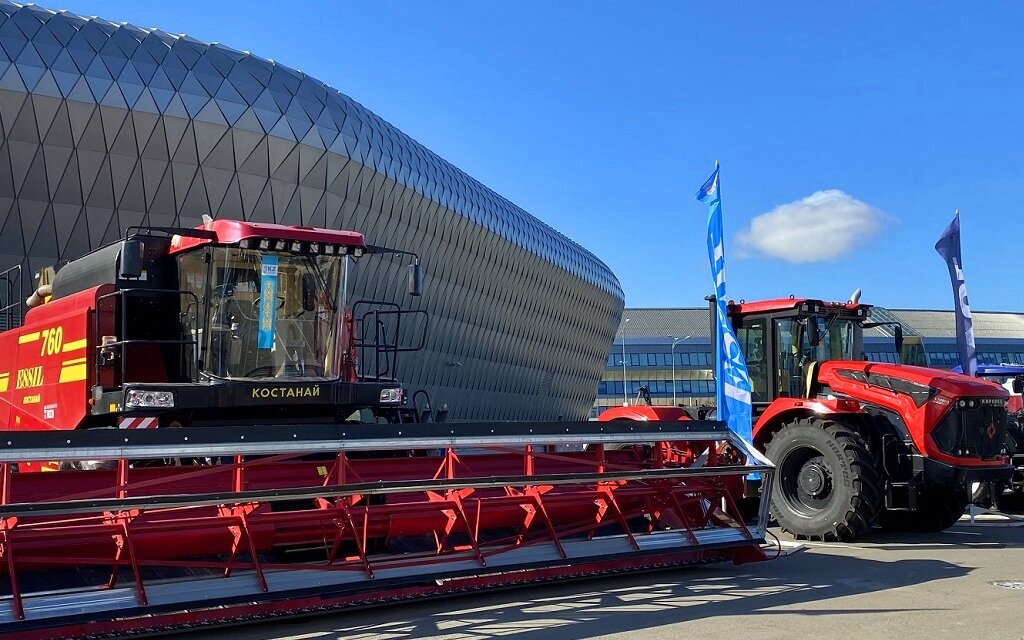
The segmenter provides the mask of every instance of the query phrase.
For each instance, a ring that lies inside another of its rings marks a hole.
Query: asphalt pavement
[[[190,633],[190,639],[317,640],[347,639],[358,640],[478,640],[489,638],[520,640],[578,640],[587,638],[665,640],[701,636],[713,637],[793,640],[898,638],[902,640],[964,638],[1024,640],[1024,522],[994,521],[972,524],[965,519],[946,532],[924,535],[875,533],[853,544],[795,543],[783,537],[785,554],[773,561],[736,566],[720,565],[452,597],[441,600],[391,605],[375,609],[340,612],[314,617]]]

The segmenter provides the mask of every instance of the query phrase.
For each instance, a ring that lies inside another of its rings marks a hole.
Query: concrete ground
[[[501,638],[520,640],[576,640],[588,638],[670,640],[708,634],[712,637],[797,640],[827,638],[930,640],[949,637],[1024,640],[1024,526],[999,521],[973,525],[965,520],[944,533],[924,535],[874,534],[855,544],[808,543],[802,546],[786,541],[787,554],[773,561],[740,566],[724,565],[454,597],[436,601],[394,605],[370,610],[340,612],[318,617],[191,633],[190,639],[314,640],[318,639],[387,640],[425,639],[466,640]],[[1018,582],[1015,589],[996,585],[1001,581]]]

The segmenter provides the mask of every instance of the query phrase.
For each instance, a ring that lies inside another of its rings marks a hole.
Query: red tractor
[[[780,526],[800,538],[815,540],[852,540],[877,523],[893,529],[938,531],[957,522],[968,502],[970,483],[1010,479],[1012,470],[1001,450],[1006,435],[1008,392],[995,384],[959,374],[924,367],[868,362],[863,357],[863,329],[886,324],[894,324],[897,353],[902,347],[902,329],[898,324],[870,322],[870,307],[853,300],[846,303],[796,298],[729,304],[728,311],[746,361],[752,385],[753,444],[777,465],[770,510]],[[628,407],[606,410],[599,419],[672,419],[682,408]]]

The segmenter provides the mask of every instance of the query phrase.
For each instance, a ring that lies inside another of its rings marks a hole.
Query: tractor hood
[[[916,366],[882,363],[842,361],[830,361],[820,364],[819,377],[823,380],[832,379],[836,377],[850,379],[850,372],[859,372],[866,377],[869,383],[879,386],[890,387],[902,381],[943,391],[948,395],[955,397],[993,397],[1008,398],[1009,394],[1003,387],[992,382],[949,371]]]

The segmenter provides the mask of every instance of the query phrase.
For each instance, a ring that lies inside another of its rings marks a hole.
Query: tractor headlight
[[[389,388],[381,390],[379,400],[383,404],[397,404],[402,402],[403,400],[404,393],[402,388]]]
[[[129,389],[125,399],[125,404],[126,408],[170,408],[174,407],[174,396],[172,392],[168,391],[157,391],[134,389]]]

